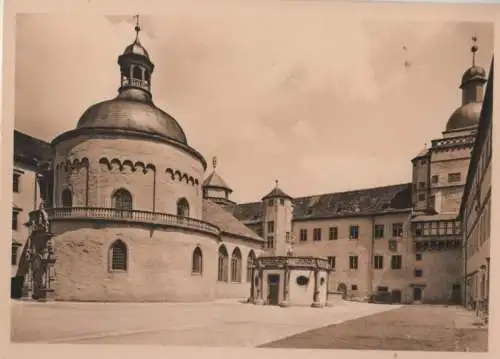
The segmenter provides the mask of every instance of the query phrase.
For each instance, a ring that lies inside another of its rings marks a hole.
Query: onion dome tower
[[[151,82],[154,66],[147,51],[140,41],[139,36],[141,29],[137,15],[137,22],[135,28],[135,40],[125,48],[124,52],[118,57],[118,64],[120,68],[121,80],[117,98],[98,103],[87,109],[81,117],[77,125],[78,129],[84,128],[101,129],[119,129],[125,131],[134,131],[169,139],[187,146],[187,138],[179,123],[171,116],[153,104],[151,89]]]
[[[476,64],[476,55],[479,49],[476,36],[472,37],[473,43],[471,48],[472,58],[472,66],[465,71],[462,77],[460,87],[462,91],[462,105],[453,112],[446,125],[445,133],[460,131],[474,127],[478,125],[483,98],[483,87],[487,80],[485,69]]]

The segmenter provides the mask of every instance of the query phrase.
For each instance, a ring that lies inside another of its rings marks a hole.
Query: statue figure
[[[35,224],[34,226],[35,230],[37,230],[45,232],[49,232],[49,224],[48,215],[45,209],[44,201],[42,200],[40,203],[38,212],[35,220]]]

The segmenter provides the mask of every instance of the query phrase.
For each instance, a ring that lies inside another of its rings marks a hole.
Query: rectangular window
[[[16,266],[18,262],[18,247],[20,247],[16,244],[14,244],[13,243],[12,248],[11,265]]]
[[[402,269],[402,256],[400,255],[393,255],[391,258],[391,269],[393,270],[397,270]]]
[[[358,290],[358,286],[354,284],[351,285],[351,290],[353,291],[357,291]]]
[[[374,237],[377,239],[383,238],[384,236],[384,225],[378,224],[380,225],[375,225],[374,233]]]
[[[432,195],[431,197],[430,195],[429,202],[430,207],[434,209],[436,206],[436,200],[435,195]]]
[[[461,173],[452,173],[448,174],[448,182],[452,183],[455,182],[460,182],[461,178]]]
[[[336,257],[334,256],[329,256],[328,258],[329,264],[331,269],[335,269],[336,267]]]
[[[351,225],[349,228],[349,239],[359,239],[359,226],[357,225]]]
[[[300,241],[307,241],[308,233],[307,229],[301,229],[300,232]]]
[[[378,286],[377,289],[378,292],[388,292],[389,288],[386,286]]]
[[[268,206],[270,207],[274,206],[274,200],[272,199],[271,198],[268,202]]]
[[[358,256],[349,256],[349,268],[352,269],[358,269]]]
[[[18,193],[19,191],[20,174],[18,173],[14,173],[13,176],[13,192]]]
[[[437,184],[439,180],[439,176],[437,175],[433,175],[431,178],[431,180],[433,184]]]
[[[418,195],[418,200],[421,201],[425,201],[426,197],[425,193],[422,193]]]
[[[416,253],[415,257],[416,261],[421,261],[422,259],[422,253]]]
[[[392,236],[398,238],[403,236],[403,224],[401,223],[393,223],[392,226]]]
[[[415,226],[415,235],[418,236],[422,236],[423,232],[423,227],[422,223],[416,223]]]
[[[423,270],[419,269],[415,269],[414,272],[414,276],[417,277],[422,277],[423,275]]]
[[[271,221],[267,222],[267,232],[270,233],[274,233],[274,221]]]
[[[314,228],[313,231],[313,241],[320,241],[321,239],[321,228]]]
[[[274,236],[271,235],[267,237],[267,248],[272,249],[274,248]]]
[[[17,211],[13,211],[12,214],[12,230],[18,230],[18,218],[19,212]]]
[[[373,263],[374,269],[383,269],[383,256],[381,255],[375,255],[374,257],[374,261]]]
[[[283,206],[284,204],[284,199],[280,199],[280,205]]]
[[[338,227],[330,227],[329,230],[329,240],[337,240],[338,238]]]
[[[419,187],[420,189],[424,189],[426,186],[425,182],[419,182]]]

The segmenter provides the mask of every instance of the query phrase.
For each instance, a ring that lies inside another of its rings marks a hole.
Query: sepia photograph
[[[15,344],[99,344],[302,349],[334,349],[447,352],[487,352],[490,315],[490,262],[494,23],[484,21],[359,17],[306,1],[271,1],[198,8],[178,1],[163,13],[140,11],[101,14],[97,12],[23,13],[15,14],[13,133],[3,134],[12,137],[12,166],[6,170],[13,181],[3,185],[12,196],[10,296],[10,343]]]

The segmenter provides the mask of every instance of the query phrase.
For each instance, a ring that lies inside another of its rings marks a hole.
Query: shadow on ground
[[[439,306],[406,306],[402,308],[369,316],[362,318],[305,332],[259,346],[267,348],[297,348],[312,349],[395,350],[483,352],[488,351],[488,328],[457,324],[457,318],[464,315],[464,308]]]

